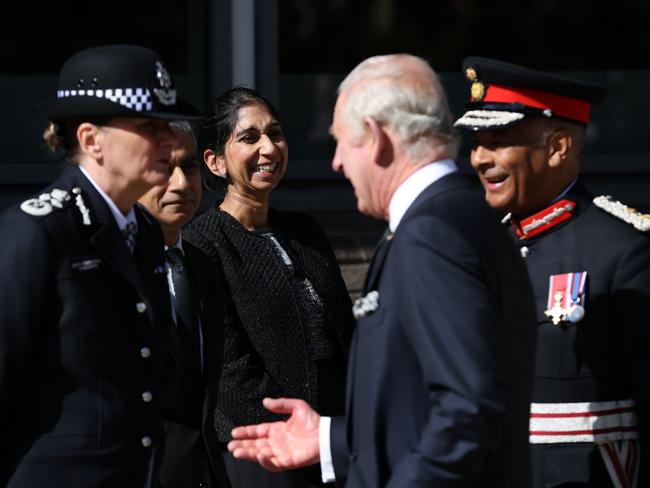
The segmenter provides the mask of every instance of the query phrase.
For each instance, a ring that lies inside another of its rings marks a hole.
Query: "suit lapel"
[[[187,389],[193,398],[193,402],[201,400],[197,396],[199,390],[196,385],[198,378],[195,378],[196,372],[196,368],[192,368],[188,365],[190,360],[197,360],[196,356],[189,354],[180,339],[177,328],[174,324],[168,335],[168,345],[169,353],[178,369]]]
[[[223,319],[219,311],[222,304],[220,282],[216,265],[200,251],[190,244],[183,242],[191,266],[199,295],[201,309],[200,314],[202,325],[203,338],[204,370],[208,378],[208,385],[216,384],[221,373],[221,366],[223,350]]]
[[[183,250],[187,257],[192,278],[195,282],[196,288],[199,294],[201,329],[203,336],[203,352],[204,362],[203,369],[208,377],[208,385],[213,384],[214,375],[220,374],[220,370],[215,362],[220,361],[218,355],[218,337],[214,338],[217,322],[214,302],[219,296],[212,297],[208,294],[217,292],[201,271],[206,269],[208,273],[213,270],[212,262],[205,262],[203,256],[190,244],[184,241]],[[193,363],[198,359],[195,353],[187,350],[179,335],[179,331],[174,327],[169,335],[169,347],[170,353],[176,364],[187,387],[199,402],[202,400],[201,395],[200,378],[197,378],[197,369]]]
[[[223,348],[224,350],[222,301],[223,291],[223,281],[220,267],[199,249],[184,241],[183,247],[193,271],[200,299],[203,337],[204,369],[205,387],[201,405],[202,409],[202,430],[206,433],[204,438],[208,447],[207,451],[209,460],[215,473],[226,473],[222,458],[219,453],[220,448],[214,430],[214,414],[223,362]]]
[[[387,228],[376,247],[375,251],[364,282],[363,295],[364,295],[377,288],[379,277],[389,249],[393,236]]]
[[[189,243],[183,242],[183,247],[187,254],[188,260],[192,268],[200,300],[202,329],[203,335],[204,373],[207,387],[203,405],[203,418],[212,422],[212,410],[215,406],[210,404],[210,399],[216,396],[221,375],[223,359],[223,317],[221,312],[222,308],[222,290],[219,269],[214,262],[199,250]]]

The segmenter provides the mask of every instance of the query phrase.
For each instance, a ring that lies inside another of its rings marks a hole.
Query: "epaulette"
[[[33,198],[23,201],[20,206],[21,210],[28,214],[35,216],[44,216],[50,214],[56,209],[61,209],[72,204],[72,197],[68,191],[55,188],[49,192],[40,194],[37,198]],[[90,225],[90,211],[86,206],[79,187],[74,187],[71,192],[75,195],[74,202],[80,211],[84,225]]]
[[[28,214],[35,216],[44,216],[49,214],[56,209],[61,209],[68,205],[71,200],[71,196],[67,191],[55,188],[48,193],[42,193],[37,198],[33,198],[23,201],[20,206],[21,210]]]
[[[607,195],[602,195],[594,198],[593,203],[606,212],[632,225],[638,230],[644,232],[650,231],[650,214],[644,214],[633,208],[629,207],[618,201],[613,200],[611,196]]]

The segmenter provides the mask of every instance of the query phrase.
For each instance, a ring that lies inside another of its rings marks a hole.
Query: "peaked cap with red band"
[[[591,106],[602,101],[607,93],[603,86],[567,78],[492,59],[477,57],[469,57],[464,60],[463,67],[466,76],[471,83],[470,100],[466,107],[468,111],[456,121],[455,126],[475,130],[492,130],[507,127],[522,121],[529,116],[538,116],[563,119],[586,126],[589,122],[589,114]]]

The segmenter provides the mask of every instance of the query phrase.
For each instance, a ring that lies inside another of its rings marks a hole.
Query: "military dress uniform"
[[[0,218],[1,249],[0,262],[3,277],[0,283],[0,485],[13,487],[58,486],[153,487],[161,449],[160,383],[163,340],[171,319],[162,234],[156,221],[136,205],[138,232],[134,251],[131,255],[106,202],[78,168],[71,167],[37,197],[7,210]]]
[[[644,437],[639,419],[648,419],[648,383],[644,376],[649,369],[647,308],[650,301],[650,238],[597,204],[579,180],[561,199],[538,213],[512,225],[513,234],[528,267],[536,298],[538,330],[534,389],[530,429],[536,487],[555,486],[571,482],[587,483],[592,487],[635,486],[631,484],[613,485],[612,472],[627,471],[626,480],[638,479],[639,459],[647,458],[647,453],[640,451],[639,439]],[[620,217],[631,216],[632,212],[619,213]],[[609,202],[600,197],[597,202]]]
[[[622,488],[648,486],[648,448],[641,449],[641,441],[648,438],[648,384],[643,377],[649,366],[647,309],[650,304],[650,240],[645,232],[650,231],[650,216],[645,216],[608,197],[593,197],[578,177],[559,195],[550,195],[548,206],[531,215],[507,216],[504,222],[511,225],[513,236],[528,267],[536,298],[537,314],[537,339],[534,389],[529,430],[535,488],[588,486]],[[563,120],[584,127],[588,125],[591,106],[603,100],[607,91],[601,86],[570,79],[491,59],[472,57],[462,63],[466,76],[471,82],[471,96],[466,112],[454,125],[476,131],[497,131],[532,117]],[[484,164],[502,165],[498,173],[509,175],[502,162],[496,158]],[[544,146],[532,140],[520,145],[536,149]],[[531,171],[529,185],[539,184]],[[534,164],[530,161],[520,161],[521,166]]]

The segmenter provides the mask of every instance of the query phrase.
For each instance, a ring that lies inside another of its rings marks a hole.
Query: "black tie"
[[[168,260],[172,273],[172,279],[174,287],[175,301],[175,306],[177,315],[177,319],[180,319],[179,324],[189,329],[189,330],[198,332],[198,315],[199,304],[191,277],[189,271],[186,258],[180,249],[176,248],[170,248],[166,250]]]
[[[171,269],[172,280],[174,288],[176,319],[178,331],[178,335],[182,338],[182,342],[190,349],[186,352],[191,356],[197,355],[197,361],[191,361],[200,367],[199,303],[194,283],[190,274],[186,258],[180,249],[176,248],[169,248],[166,252],[169,265]]]

